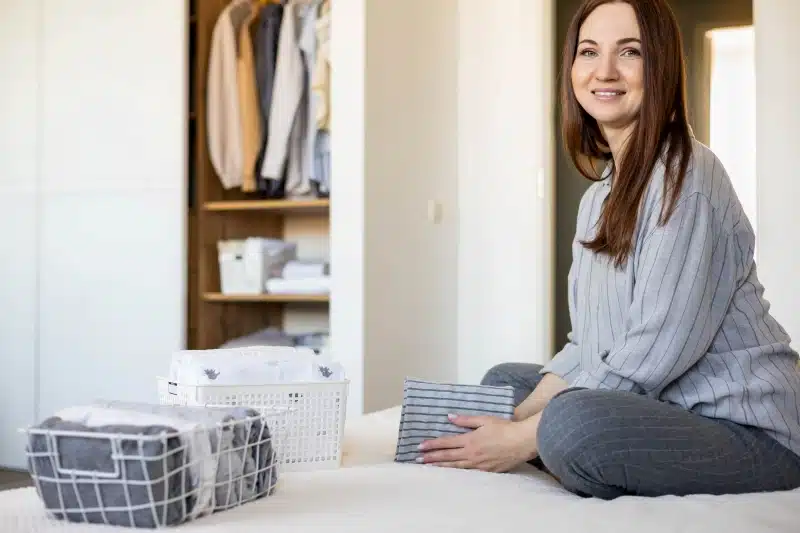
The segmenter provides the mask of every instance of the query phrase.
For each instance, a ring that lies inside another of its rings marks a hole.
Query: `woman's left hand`
[[[527,461],[531,460],[537,456],[536,445],[536,432],[539,416],[535,416],[524,421],[518,422],[487,416],[456,416],[450,417],[450,422],[458,426],[475,430],[462,434],[442,437],[423,442],[420,447],[423,463],[446,467],[481,470],[491,472],[506,472]]]

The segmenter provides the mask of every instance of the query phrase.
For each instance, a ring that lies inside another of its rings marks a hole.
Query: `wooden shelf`
[[[225,294],[214,292],[208,292],[203,295],[203,299],[208,302],[254,302],[277,303],[325,303],[329,302],[329,295],[295,294],[268,294],[248,295],[250,294],[234,295]]]
[[[293,212],[300,213],[326,213],[329,209],[330,203],[329,199],[313,199],[309,200],[252,200],[230,201],[215,201],[203,203],[205,211],[255,211],[259,210],[283,213]]]

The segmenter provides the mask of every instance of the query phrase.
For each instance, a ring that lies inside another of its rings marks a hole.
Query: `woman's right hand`
[[[567,388],[568,384],[564,379],[557,375],[552,373],[547,373],[543,377],[532,393],[516,408],[513,418],[516,421],[521,421],[529,418],[542,411],[550,400],[556,395]]]

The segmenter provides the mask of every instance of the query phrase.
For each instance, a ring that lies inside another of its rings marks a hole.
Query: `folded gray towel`
[[[160,426],[145,427],[117,425],[93,427],[51,416],[38,425],[39,429],[90,433],[111,433],[121,435],[118,450],[112,450],[111,440],[84,436],[56,436],[57,447],[48,445],[48,434],[30,433],[28,445],[28,468],[36,482],[36,489],[45,507],[54,517],[74,522],[103,523],[121,526],[148,528],[179,524],[184,521],[194,507],[196,499],[192,489],[192,481],[188,471],[189,457],[180,439],[176,437],[142,442],[136,437],[154,435],[164,432],[175,433],[175,428]],[[71,475],[68,470],[99,472],[110,477],[96,478],[90,475]],[[116,452],[125,458],[116,460],[111,456]],[[59,461],[61,470],[55,468]]]
[[[265,495],[274,491],[278,477],[277,458],[269,427],[258,418],[259,412],[252,408],[235,406],[227,407],[212,407],[164,405],[130,402],[111,401],[107,402],[95,402],[98,406],[130,410],[137,412],[179,417],[186,420],[210,425],[209,435],[213,454],[219,453],[217,468],[215,495],[215,510],[224,509]],[[220,433],[218,424],[223,424],[224,430]],[[249,423],[242,422],[252,417]]]
[[[57,446],[48,443],[49,435],[29,433],[29,471],[38,480],[37,489],[47,509],[56,517],[75,522],[104,523],[123,526],[149,528],[179,524],[198,512],[219,511],[273,493],[277,480],[277,459],[269,428],[254,409],[242,407],[187,407],[125,402],[96,402],[92,407],[67,409],[58,413],[68,420],[57,417],[49,418],[36,427],[41,429],[86,433],[82,435],[56,436]],[[119,443],[113,451],[110,439],[91,437],[92,432],[129,436],[116,439]],[[140,436],[159,435],[167,432],[175,436],[142,442]],[[199,429],[190,435],[178,432],[187,426]],[[197,492],[203,478],[208,482],[203,492]],[[86,416],[100,417],[89,422]]]

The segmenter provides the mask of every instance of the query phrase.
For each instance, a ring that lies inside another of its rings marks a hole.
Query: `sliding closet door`
[[[24,440],[17,430],[33,422],[35,407],[36,300],[36,233],[37,90],[36,76],[39,51],[37,43],[38,3],[30,0],[2,0],[0,4],[0,138],[0,226],[3,230],[3,243],[0,247],[0,299],[3,309],[0,315],[0,367],[3,371],[3,381],[0,387],[0,467],[24,468]]]
[[[141,401],[156,399],[155,376],[167,371],[171,351],[182,347],[184,326],[185,41],[185,8],[183,0],[44,0],[42,175],[40,342],[41,376],[40,417],[62,407],[101,398]]]

